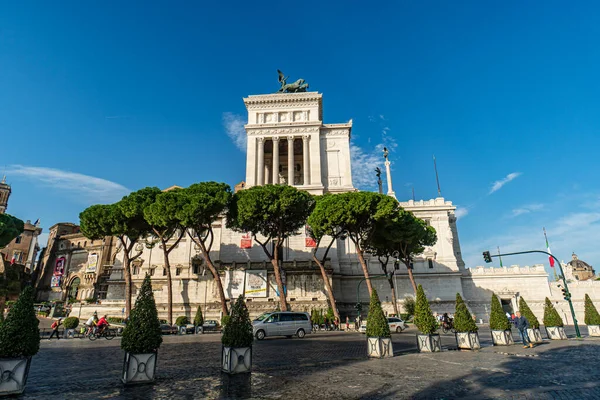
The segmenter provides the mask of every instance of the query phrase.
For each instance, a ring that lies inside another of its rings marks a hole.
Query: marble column
[[[392,182],[390,164],[391,164],[386,158],[385,165],[387,178],[387,182],[388,190],[387,195],[395,198],[395,194],[392,187]]]
[[[288,167],[287,165],[288,173],[288,185],[294,185],[294,137],[289,135],[287,139],[288,143]]]
[[[309,136],[303,136],[303,168],[304,178],[303,185],[310,185],[309,162]]]
[[[279,138],[275,136],[272,140],[273,144],[273,161],[272,178],[273,176],[272,183],[275,184],[279,184],[279,166],[280,162],[279,157]]]
[[[264,163],[264,138],[257,138],[258,151],[257,164],[257,185],[262,186],[260,185],[264,185],[264,170],[265,172]]]

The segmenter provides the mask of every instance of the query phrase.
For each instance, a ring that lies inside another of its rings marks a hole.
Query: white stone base
[[[126,352],[124,359],[122,381],[126,384],[133,384],[154,382],[155,377],[156,368],[157,362],[157,353],[133,354]]]
[[[418,334],[416,335],[418,348],[419,352],[441,352],[441,339],[439,334],[432,334],[428,335]]]
[[[222,371],[231,374],[251,372],[252,364],[252,347],[230,347],[222,346],[222,355],[221,359]]]
[[[0,396],[4,396],[14,394],[20,394],[24,391],[31,361],[31,357],[20,357],[22,358],[6,359],[0,359]]]
[[[393,347],[392,343],[391,338],[379,337],[367,337],[368,349],[368,356],[371,357],[378,358],[393,357]]]
[[[563,327],[545,327],[548,338],[552,340],[564,340],[568,339],[565,332]]]
[[[481,348],[479,338],[477,332],[456,332],[456,338],[458,350],[459,349],[477,350]]]
[[[514,341],[512,336],[512,332],[509,330],[493,330],[491,331],[492,335],[492,340],[494,345],[513,345]]]
[[[587,325],[588,331],[589,336],[596,337],[600,337],[600,325]]]
[[[535,328],[535,329],[528,328],[527,331],[528,336],[531,342],[534,343],[538,344],[539,343],[543,343],[543,339],[539,328]]]

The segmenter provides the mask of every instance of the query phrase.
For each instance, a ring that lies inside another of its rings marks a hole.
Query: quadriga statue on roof
[[[293,83],[287,84],[287,80],[289,77],[284,76],[283,71],[277,70],[279,75],[278,79],[280,84],[280,88],[277,93],[289,93],[306,92],[309,87],[308,83],[305,83],[304,79],[299,79]]]

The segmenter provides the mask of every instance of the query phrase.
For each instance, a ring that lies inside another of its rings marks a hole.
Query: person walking
[[[62,324],[62,318],[58,318],[58,320],[53,322],[54,323],[50,326],[53,330],[49,338],[49,340],[51,340],[55,333],[58,341],[60,339],[58,330],[60,325]]]
[[[527,330],[529,327],[529,323],[526,317],[521,315],[522,314],[517,310],[514,321],[516,327],[519,331],[523,344],[523,348],[533,348],[534,346],[528,336]]]
[[[348,333],[349,329],[349,323],[350,325],[349,320],[349,316],[347,316],[346,319],[346,330]]]

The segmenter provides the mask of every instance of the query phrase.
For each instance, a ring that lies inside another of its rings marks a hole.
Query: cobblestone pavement
[[[492,347],[487,328],[481,328],[482,351],[455,351],[454,335],[443,335],[444,352],[433,354],[416,354],[415,328],[411,328],[403,333],[393,335],[395,357],[382,360],[367,360],[365,337],[357,333],[325,332],[309,335],[304,339],[274,338],[255,343],[253,350],[253,371],[251,375],[229,378],[220,374],[220,334],[192,335],[166,337],[159,351],[157,381],[153,384],[124,388],[120,381],[123,354],[119,347],[120,337],[111,341],[79,339],[53,341],[43,340],[39,354],[33,358],[29,379],[23,399],[186,399],[241,398],[272,399],[429,399],[482,398],[517,399],[600,399],[600,373],[597,368],[600,351],[600,338],[546,342],[533,349],[523,349],[519,344],[506,347]]]

